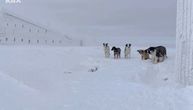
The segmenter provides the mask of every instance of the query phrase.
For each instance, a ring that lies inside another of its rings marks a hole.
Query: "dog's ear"
[[[124,45],[127,47],[128,47],[128,44]]]
[[[111,50],[114,50],[115,47],[113,46]]]
[[[141,51],[142,50],[138,50],[136,51],[140,53]]]
[[[129,47],[131,47],[131,44],[129,44]]]
[[[108,43],[106,43],[106,46],[108,46]]]
[[[105,43],[103,43],[103,46],[105,46]]]

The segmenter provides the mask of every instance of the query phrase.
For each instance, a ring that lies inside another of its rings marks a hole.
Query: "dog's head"
[[[104,48],[106,45],[104,42],[103,44]]]
[[[136,51],[140,54],[143,54],[144,52],[144,50],[140,50],[142,49]]]
[[[114,45],[111,50],[113,51],[117,49]]]
[[[149,54],[147,50],[140,50],[142,49],[136,51],[140,53],[139,54],[146,60],[147,59],[149,59]]]

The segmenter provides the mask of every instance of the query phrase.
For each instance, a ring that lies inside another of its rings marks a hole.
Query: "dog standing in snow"
[[[105,58],[109,58],[110,56],[110,46],[109,48],[108,43],[103,43],[104,52],[105,56]]]
[[[163,62],[167,57],[167,52],[165,47],[163,46],[159,46],[155,47],[149,47],[147,50],[148,52],[151,56],[152,61],[155,65],[156,64],[160,62]]]
[[[120,48],[112,47],[112,49],[110,50],[114,51],[114,59],[118,59],[121,58],[121,49]]]
[[[147,50],[137,50],[141,56],[142,61],[143,60],[145,60],[149,59],[149,54]]]
[[[131,44],[126,44],[125,47],[124,52],[126,60],[127,59],[131,57]]]

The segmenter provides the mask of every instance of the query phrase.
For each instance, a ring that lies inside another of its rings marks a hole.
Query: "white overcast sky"
[[[137,36],[142,37],[150,36],[161,37],[159,36],[166,37],[175,37],[176,12],[176,0],[20,0],[23,2],[20,4],[5,4],[5,0],[0,0],[1,5],[5,9],[12,11],[20,16],[27,18],[35,22],[37,22],[55,29],[61,32],[70,36],[91,37],[133,37]]]

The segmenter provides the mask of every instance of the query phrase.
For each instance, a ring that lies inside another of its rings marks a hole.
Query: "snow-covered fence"
[[[65,35],[63,35],[59,33],[47,28],[46,26],[42,26],[36,23],[33,23],[33,22],[17,15],[9,12],[5,12],[1,11],[0,14],[0,45],[55,45],[62,46],[75,45],[72,39]]]
[[[177,0],[177,30],[176,45],[177,49],[176,62],[176,71],[178,76],[178,80],[181,84],[186,85],[193,85],[193,32],[193,0]]]

